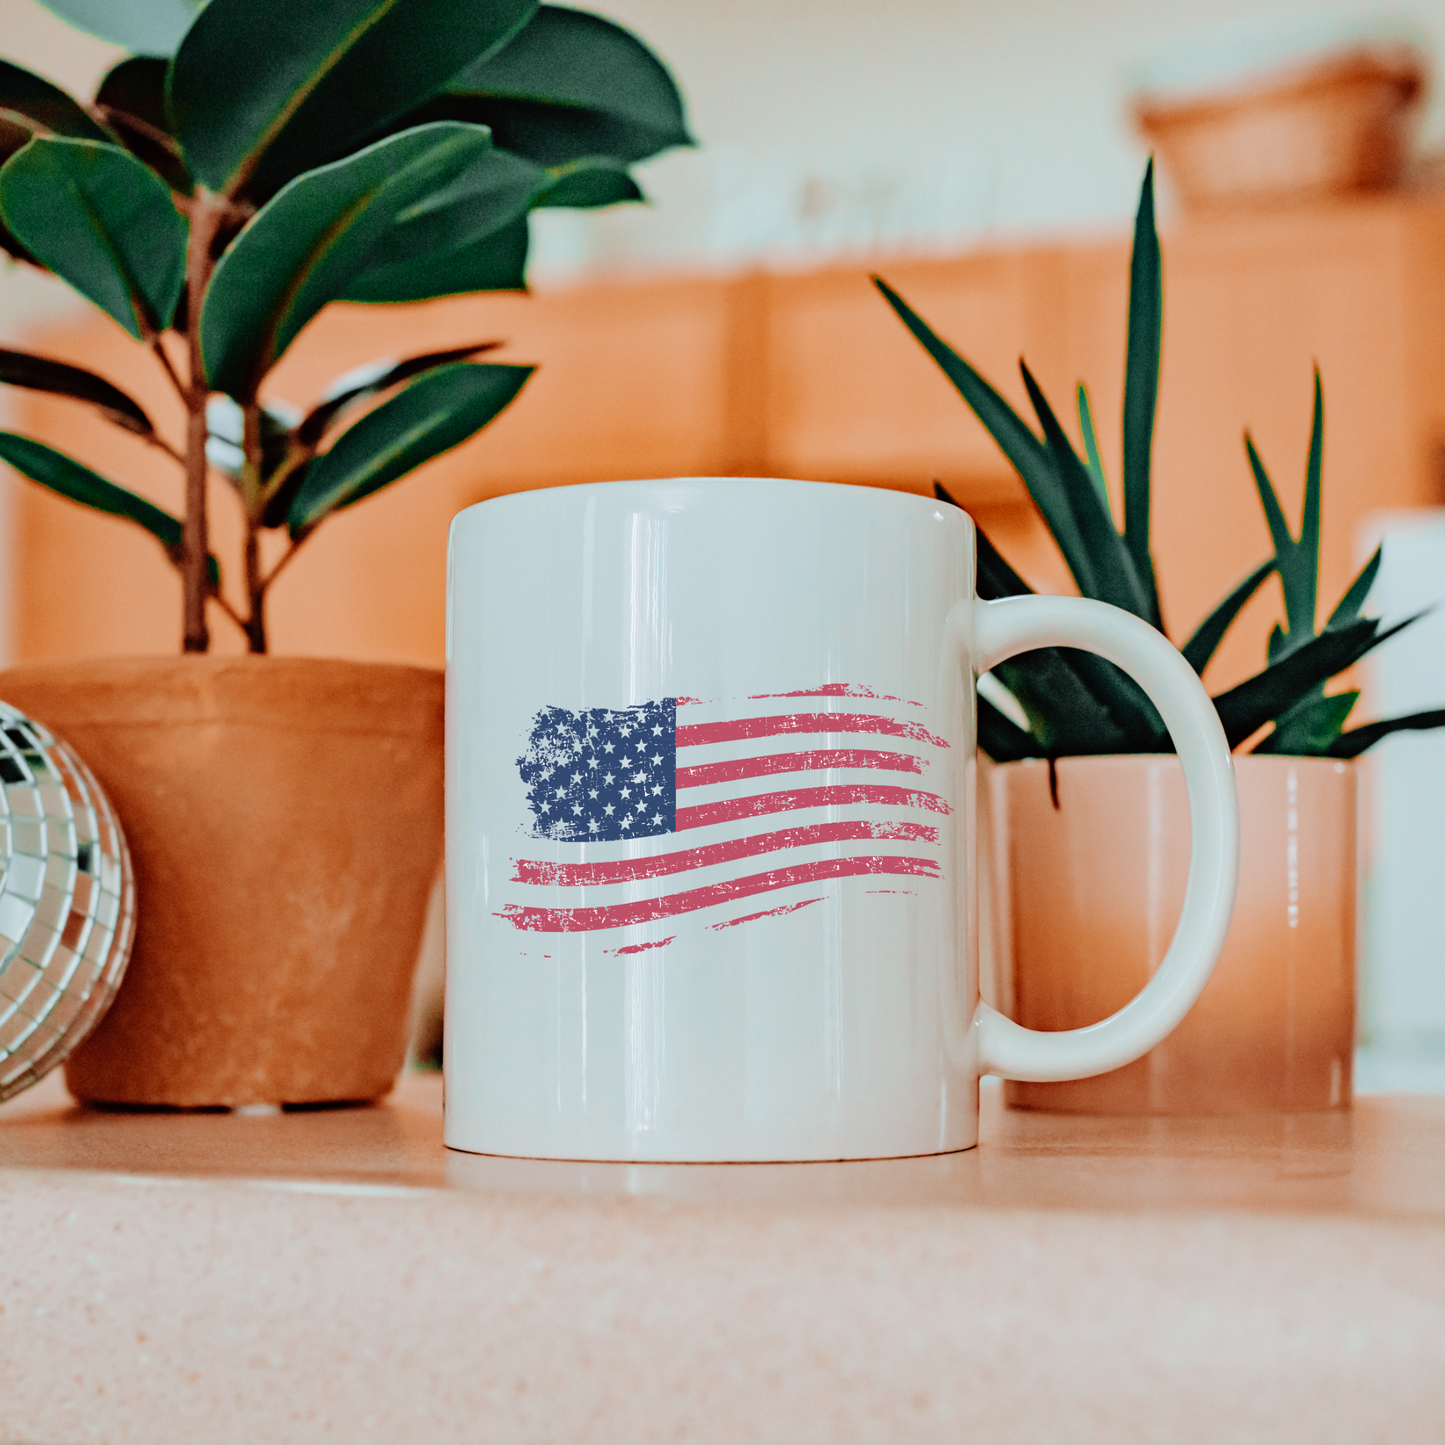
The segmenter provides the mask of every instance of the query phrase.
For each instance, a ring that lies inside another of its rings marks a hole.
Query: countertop
[[[442,1149],[439,1078],[412,1074],[378,1107],[263,1114],[103,1114],[71,1105],[57,1075],[0,1108],[0,1441],[30,1445],[253,1445],[334,1440],[508,1445],[512,1442],[1111,1442],[1445,1441],[1445,1097],[1383,1096],[1360,1098],[1351,1114],[1188,1120],[1098,1120],[1012,1112],[986,1087],[982,1146],[961,1155],[859,1164],[691,1166],[565,1164],[465,1156]]]

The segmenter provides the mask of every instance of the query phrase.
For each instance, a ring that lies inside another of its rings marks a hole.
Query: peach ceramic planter
[[[1214,975],[1187,1018],[1163,1043],[1132,1065],[1095,1078],[1062,1083],[1008,1083],[1005,1096],[1016,1107],[1108,1114],[1202,1114],[1343,1108],[1350,1103],[1354,1020],[1356,885],[1356,774],[1354,764],[1327,759],[1246,755],[1235,757],[1241,819],[1240,887],[1233,922]],[[1183,775],[1174,756],[1068,757],[1057,762],[1057,809],[1051,798],[1046,762],[1004,764],[992,770],[993,858],[1001,1005],[1017,1022],[1034,1029],[1070,1029],[1098,1022],[1133,998],[1164,956],[1182,906],[1190,842]]]
[[[66,1064],[66,1081],[78,1098],[99,1103],[182,1107],[365,1100],[388,1092],[404,1060],[412,973],[442,842],[443,674],[415,668],[305,659],[184,657],[23,668],[0,674],[0,696],[48,725],[83,757],[108,793],[125,830],[136,868],[137,928],[131,965],[113,1008]]]

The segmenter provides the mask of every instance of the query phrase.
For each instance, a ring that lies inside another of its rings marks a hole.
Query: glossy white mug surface
[[[464,510],[452,523],[448,572],[446,1144],[473,1152],[552,1158],[669,1161],[821,1160],[939,1154],[976,1144],[979,1074],[1051,1080],[1103,1072],[1137,1058],[1178,1023],[1208,979],[1228,927],[1237,870],[1237,807],[1228,748],[1214,708],[1189,666],[1158,632],[1123,611],[1080,598],[1026,597],[981,603],[974,594],[974,530],[966,513],[903,492],[785,480],[676,478],[513,493]],[[976,677],[1009,655],[1049,644],[1093,649],[1132,672],[1160,709],[1181,757],[1191,799],[1192,855],[1185,906],[1172,947],[1148,986],[1120,1012],[1090,1029],[1040,1034],[1016,1026],[978,999],[974,805]]]

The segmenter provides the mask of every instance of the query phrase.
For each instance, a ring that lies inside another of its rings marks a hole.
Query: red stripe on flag
[[[675,809],[675,832],[730,820],[814,807],[867,803],[904,807],[921,807],[937,813],[951,814],[951,807],[937,795],[890,785],[846,784],[811,788],[757,795]]]
[[[838,713],[797,713],[710,723],[677,725],[676,742],[679,747],[793,733],[837,733],[856,732],[902,737],[944,748],[950,745],[916,723],[899,721],[878,715]]]
[[[897,856],[870,856],[825,860],[784,868],[644,901],[601,907],[570,909],[525,908],[511,903],[495,916],[505,918],[520,930],[553,933],[578,932],[634,925],[695,911],[720,903],[824,879],[881,874],[940,878],[939,865],[931,860]]]
[[[679,768],[676,774],[676,787],[682,788],[788,772],[832,769],[877,769],[920,774],[923,770],[922,760],[914,755],[884,750],[817,750],[792,753],[764,755],[752,758]]]
[[[750,695],[750,700],[817,697],[862,697],[880,701],[905,702],[910,706],[921,707],[921,703],[877,692],[868,686],[860,684],[832,683],[815,688],[779,693]]]
[[[534,885],[588,886],[637,881],[674,874],[769,852],[814,844],[864,840],[885,840],[937,844],[939,831],[930,825],[905,822],[839,822],[787,829],[652,857],[574,864],[516,859],[517,872],[512,882]]]

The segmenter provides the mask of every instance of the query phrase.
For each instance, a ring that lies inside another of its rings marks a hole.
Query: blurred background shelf
[[[446,523],[460,507],[512,490],[626,477],[761,474],[887,486],[926,494],[939,478],[1037,585],[1062,590],[1068,581],[1017,480],[977,422],[869,284],[876,269],[1020,408],[1027,405],[1016,364],[1021,353],[1055,399],[1087,381],[1108,467],[1117,485],[1128,245],[1125,238],[983,250],[945,259],[886,259],[806,271],[601,282],[514,296],[471,297],[408,309],[350,308],[326,314],[301,340],[276,376],[279,396],[306,405],[335,374],[376,357],[492,338],[507,342],[497,357],[540,364],[518,404],[479,437],[328,527],[276,587],[275,650],[437,664],[442,660]],[[1192,220],[1165,232],[1165,355],[1156,441],[1155,541],[1171,632],[1182,637],[1228,586],[1269,552],[1240,438],[1248,425],[1290,508],[1302,491],[1313,363],[1322,367],[1327,409],[1322,595],[1336,597],[1354,568],[1355,535],[1367,512],[1427,507],[1441,500],[1445,445],[1445,199],[1399,193],[1318,208]],[[15,661],[172,650],[176,645],[176,582],[147,537],[12,480],[14,566],[8,579]],[[17,420],[165,505],[177,505],[180,481],[156,453],[58,401],[21,397]],[[152,363],[105,319],[33,328],[26,344],[120,380],[174,430],[180,420]],[[1271,586],[1263,590],[1219,655],[1209,680],[1225,686],[1256,666],[1278,603]],[[212,508],[222,529],[231,524],[231,501],[218,482]],[[239,646],[218,618],[218,645]]]

